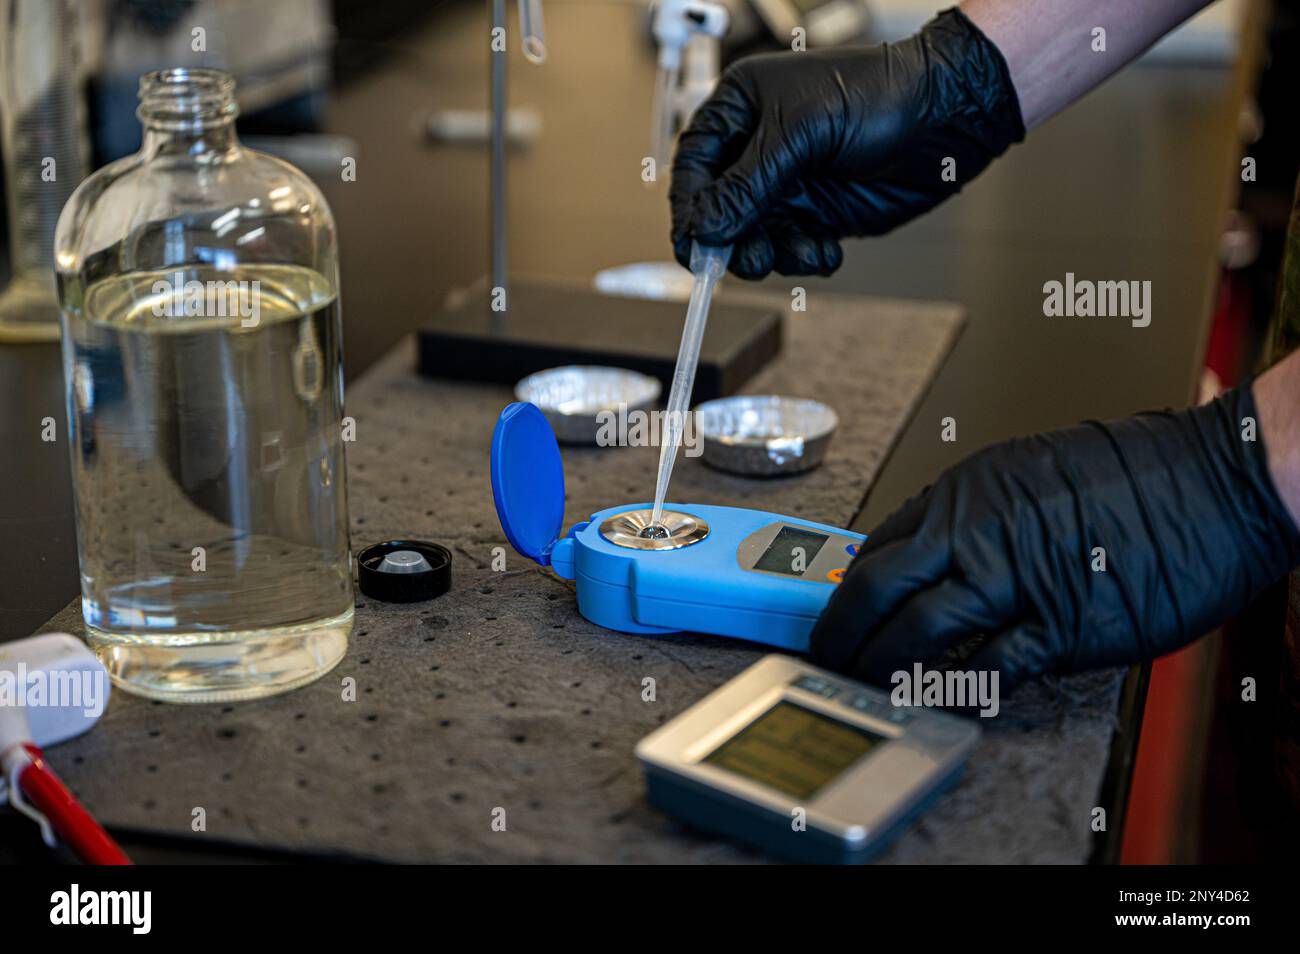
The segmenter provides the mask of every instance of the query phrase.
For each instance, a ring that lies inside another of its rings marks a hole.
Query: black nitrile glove
[[[730,269],[743,278],[760,278],[774,269],[786,275],[830,274],[842,261],[838,238],[884,233],[939,204],[1025,134],[1018,102],[1002,53],[956,8],[943,12],[906,41],[878,46],[760,55],[738,61],[724,72],[712,96],[697,110],[678,142],[671,181],[672,235],[677,260],[689,266],[690,239],[717,246],[735,244]],[[946,158],[954,160],[955,182],[944,178]]]
[[[1300,563],[1300,534],[1271,482],[1262,440],[1243,440],[1243,419],[1258,419],[1248,384],[1196,409],[1145,414],[1109,423],[1096,422],[988,447],[953,467],[871,533],[815,627],[811,639],[814,659],[834,669],[887,686],[893,672],[936,661],[945,651],[981,633],[988,638],[959,668],[999,671],[1003,691],[1029,677],[1134,663],[1172,651],[1203,635],[1245,607],[1261,590]]]

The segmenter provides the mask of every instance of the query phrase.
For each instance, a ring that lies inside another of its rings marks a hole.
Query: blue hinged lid
[[[531,403],[517,402],[509,405],[502,411],[494,430],[490,455],[491,482],[496,510],[502,527],[509,541],[518,552],[545,566],[551,563],[550,553],[562,530],[565,505],[565,487],[562,461],[557,441],[551,426],[540,409]]]

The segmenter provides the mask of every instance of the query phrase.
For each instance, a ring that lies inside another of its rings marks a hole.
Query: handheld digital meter
[[[563,466],[555,436],[543,413],[531,403],[514,403],[504,409],[495,428],[491,451],[491,478],[496,509],[507,538],[517,551],[576,583],[578,608],[587,619],[606,628],[628,633],[666,633],[684,630],[745,639],[795,651],[807,651],[811,629],[865,537],[842,529],[761,511],[716,506],[667,504],[659,530],[649,530],[650,505],[632,504],[599,511],[561,536],[565,500]]]
[[[637,756],[644,769],[650,803],[693,824],[739,838],[788,859],[821,863],[853,863],[868,860],[957,778],[981,731],[973,722],[933,709],[894,706],[886,693],[782,655],[767,656],[638,743]]]

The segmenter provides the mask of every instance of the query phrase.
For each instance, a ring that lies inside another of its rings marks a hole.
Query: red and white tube
[[[100,865],[130,865],[130,860],[112,838],[81,805],[47,764],[40,749],[30,743],[10,746],[0,757],[0,766],[8,783],[8,795],[15,808],[37,821],[47,842],[56,834],[84,863]]]
[[[57,834],[83,861],[93,864],[130,864],[124,853],[55,775],[38,746],[53,746],[90,730],[104,710],[110,689],[107,671],[81,641],[65,633],[48,633],[0,644],[0,675],[12,683],[16,704],[0,704],[0,804],[6,799],[40,826],[44,841],[53,847]],[[63,700],[43,696],[38,703],[27,704],[26,691],[31,680],[54,677],[62,687],[80,685],[83,691]]]

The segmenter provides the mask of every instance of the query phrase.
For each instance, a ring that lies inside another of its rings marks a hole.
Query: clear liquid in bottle
[[[70,387],[71,452],[82,560],[83,612],[89,641],[118,681],[139,694],[176,701],[219,701],[263,696],[311,681],[336,664],[346,649],[353,611],[341,424],[343,414],[337,295],[323,275],[299,266],[255,265],[219,272],[209,268],[116,275],[86,288],[80,310],[65,310],[65,371]],[[202,316],[185,317],[187,305]]]

